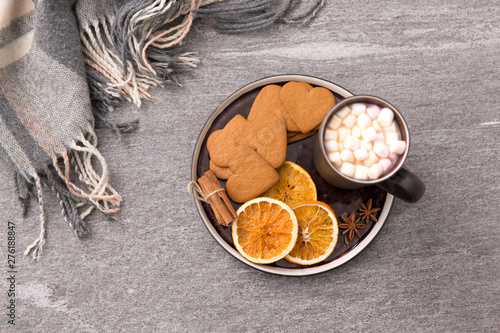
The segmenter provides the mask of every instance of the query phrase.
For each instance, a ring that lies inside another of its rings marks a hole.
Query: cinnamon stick
[[[219,197],[221,198],[224,203],[224,207],[227,212],[227,219],[231,219],[231,221],[235,219],[237,216],[235,211],[225,191],[226,190],[218,192]],[[204,173],[210,179],[212,184],[216,184],[215,187],[218,188],[222,188],[220,185],[219,181],[213,171],[210,170]]]
[[[211,207],[219,224],[227,226],[236,218],[236,214],[225,192],[221,186],[219,182],[215,176],[212,171],[208,171],[198,179],[198,183],[207,197],[207,200]]]

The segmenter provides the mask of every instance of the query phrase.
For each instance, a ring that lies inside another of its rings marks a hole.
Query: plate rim
[[[195,199],[198,212],[208,230],[219,244],[234,257],[245,264],[261,271],[273,274],[287,276],[304,276],[322,273],[338,267],[348,262],[358,255],[370,244],[380,231],[391,209],[394,197],[388,192],[378,220],[373,226],[369,233],[356,245],[345,254],[339,258],[324,265],[294,269],[257,264],[247,260],[234,248],[227,243],[217,231],[209,220],[205,213],[201,202]],[[311,76],[298,74],[284,74],[270,76],[254,81],[242,87],[234,92],[221,103],[218,106],[208,119],[203,127],[197,140],[192,159],[191,172],[191,180],[197,181],[197,166],[204,139],[208,131],[217,117],[233,102],[242,95],[259,87],[280,82],[293,81],[302,81],[315,85],[324,87],[345,98],[352,96],[354,95],[344,88],[327,80]]]

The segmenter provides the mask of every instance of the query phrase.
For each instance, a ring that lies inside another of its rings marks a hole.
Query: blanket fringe
[[[148,91],[151,86],[162,86],[166,83],[178,84],[175,74],[198,66],[201,61],[195,52],[183,52],[179,47],[190,30],[194,19],[194,11],[203,6],[226,0],[186,0],[182,1],[154,0],[134,0],[121,7],[118,12],[113,15],[95,21],[82,28],[80,35],[85,62],[88,67],[88,79],[93,106],[100,111],[98,118],[102,118],[104,111],[112,111],[119,102],[124,99],[140,107],[142,98],[150,98]],[[104,119],[105,126],[111,127],[105,119]]]
[[[95,208],[101,211],[110,218],[118,211],[122,198],[118,193],[109,183],[109,171],[106,161],[97,148],[97,136],[93,130],[89,129],[86,136],[81,135],[76,143],[71,145],[69,151],[54,159],[53,164],[34,176],[34,182],[36,187],[40,213],[40,236],[25,250],[24,255],[32,254],[33,259],[38,260],[42,252],[42,248],[46,242],[45,235],[45,226],[46,222],[43,195],[42,184],[49,186],[55,193],[60,203],[62,214],[66,222],[79,238],[85,237],[90,231],[84,220]],[[94,164],[96,159],[100,165],[100,172],[95,171]],[[80,181],[78,185],[74,182],[71,169]]]

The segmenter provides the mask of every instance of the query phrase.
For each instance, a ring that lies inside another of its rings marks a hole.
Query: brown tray
[[[300,276],[321,273],[342,265],[355,257],[372,241],[381,229],[392,205],[393,196],[375,186],[367,187],[355,190],[342,190],[331,186],[321,178],[315,168],[312,156],[312,150],[316,136],[314,136],[287,146],[287,159],[300,165],[310,174],[317,187],[318,200],[328,204],[334,211],[340,224],[340,216],[357,210],[364,203],[371,199],[373,200],[373,206],[382,208],[376,215],[378,221],[375,223],[369,222],[365,228],[359,230],[362,238],[355,237],[346,245],[340,229],[338,241],[332,254],[323,262],[309,266],[303,266],[287,262],[283,259],[275,263],[265,265],[252,263],[242,257],[234,247],[231,234],[231,227],[219,226],[209,205],[202,202],[196,201],[198,210],[208,230],[221,246],[236,258],[249,265],[262,271],[281,275]],[[251,83],[240,89],[223,101],[208,120],[200,134],[196,145],[192,163],[192,179],[195,180],[202,176],[209,168],[209,156],[206,146],[206,140],[213,131],[221,129],[237,114],[241,114],[246,118],[257,95],[262,87],[269,84],[275,84],[282,85],[290,81],[303,81],[315,86],[325,87],[333,92],[337,102],[352,95],[349,91],[333,83],[314,77],[299,75],[280,75],[262,79],[258,81]],[[236,210],[240,205],[233,202],[233,206]],[[225,182],[221,181],[223,187]]]

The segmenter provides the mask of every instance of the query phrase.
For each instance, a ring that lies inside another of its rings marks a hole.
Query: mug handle
[[[377,184],[376,185],[394,196],[403,200],[410,203],[414,203],[418,201],[422,196],[425,191],[425,186],[423,182],[415,175],[411,172],[404,168],[400,168],[394,175],[384,181]]]

